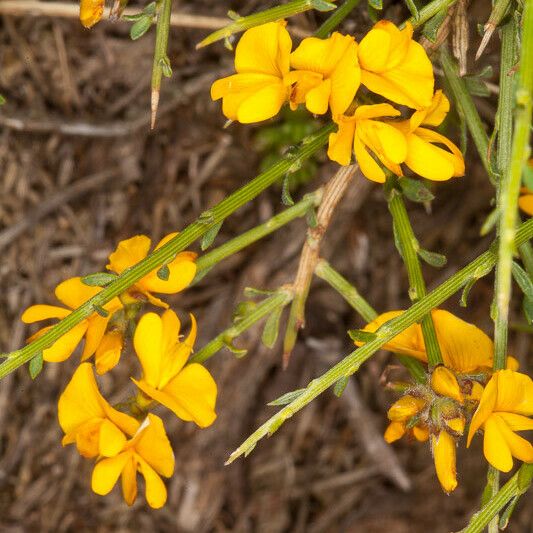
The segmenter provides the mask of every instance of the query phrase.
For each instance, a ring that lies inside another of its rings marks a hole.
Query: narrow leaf
[[[273,347],[276,341],[278,336],[280,319],[283,309],[283,305],[275,309],[270,315],[267,320],[262,334],[262,342],[266,347],[271,348]]]
[[[382,10],[383,8],[383,4],[382,0],[368,0],[368,6],[376,10]]]
[[[210,247],[213,243],[217,236],[223,224],[221,221],[220,223],[216,224],[206,232],[203,236],[201,240],[201,248],[203,252]]]
[[[362,330],[358,329],[352,329],[348,331],[349,337],[354,341],[360,342],[364,342],[364,343],[372,341],[377,337],[376,333]]]
[[[43,353],[41,352],[35,356],[30,360],[29,365],[29,371],[31,379],[33,380],[39,375],[42,370],[43,366]]]
[[[149,16],[142,15],[130,28],[130,37],[133,41],[137,40],[143,36],[151,27],[153,22],[153,17]]]
[[[444,255],[426,250],[421,248],[417,249],[417,252],[420,258],[430,265],[436,268],[441,268],[446,265],[447,259]]]
[[[500,516],[499,523],[499,529],[504,531],[508,525],[511,516],[514,510],[519,499],[518,495],[511,499],[511,500]]]
[[[337,6],[333,3],[325,0],[311,0],[311,6],[316,10],[322,12],[326,12],[334,10]]]
[[[104,287],[114,281],[117,277],[117,275],[113,273],[103,272],[91,274],[81,278],[82,283],[88,286]]]
[[[398,180],[398,182],[403,192],[408,199],[412,201],[420,203],[424,203],[432,201],[434,197],[433,193],[419,180],[403,177]]]
[[[529,300],[533,301],[533,283],[529,276],[521,266],[517,263],[513,261],[512,268],[512,273],[515,280],[526,297]]]
[[[334,390],[333,388],[334,393],[337,397],[341,397],[349,381],[349,376],[345,376],[341,378],[335,383]]]
[[[283,180],[282,185],[282,193],[281,198],[283,205],[288,206],[292,206],[294,205],[294,201],[290,193],[290,182],[289,177],[290,176],[286,175]]]
[[[93,308],[96,313],[102,317],[106,318],[109,316],[109,312],[105,309],[102,307],[98,305],[93,305]]]
[[[442,9],[444,10],[439,11],[431,18],[428,21],[423,27],[422,34],[429,40],[433,43],[435,43],[437,39],[438,32],[447,15],[447,9]]]
[[[281,406],[286,405],[290,403],[297,398],[307,389],[303,388],[292,391],[286,393],[275,400],[272,401],[267,404],[269,406]]]
[[[522,304],[524,314],[527,321],[530,325],[533,324],[533,300],[529,299],[525,297]]]

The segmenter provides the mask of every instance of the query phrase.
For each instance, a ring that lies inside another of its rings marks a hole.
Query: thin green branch
[[[260,320],[273,312],[277,308],[286,306],[293,299],[293,291],[289,288],[280,288],[276,293],[269,297],[259,304],[251,311],[235,324],[225,330],[212,340],[193,356],[190,361],[192,363],[202,363],[217,353],[221,348],[232,346],[233,340]]]
[[[24,364],[47,348],[76,325],[94,313],[96,308],[100,307],[122,293],[146,275],[172,260],[178,252],[183,250],[238,209],[253,199],[304,160],[311,156],[327,142],[329,135],[335,126],[331,123],[302,141],[300,147],[292,155],[281,160],[211,209],[203,213],[199,218],[166,244],[153,252],[142,261],[126,271],[96,295],[59,322],[41,337],[21,349],[5,355],[8,359],[0,365],[0,379]]]
[[[253,27],[261,25],[270,22],[277,21],[314,9],[320,11],[330,11],[336,9],[336,5],[326,0],[293,0],[285,4],[281,5],[244,17],[239,17],[225,27],[215,31],[202,40],[196,47],[197,49],[211,44],[217,41],[228,38],[234,34],[242,32]]]
[[[224,259],[238,252],[279,229],[283,226],[297,218],[305,216],[310,210],[319,205],[323,194],[323,187],[317,190],[304,196],[302,200],[298,202],[293,206],[274,216],[263,224],[259,225],[203,255],[198,258],[197,263],[197,275],[194,281],[197,282],[213,268],[217,264]]]
[[[394,188],[395,178],[389,178],[393,187],[389,194],[388,203],[389,209],[393,218],[393,224],[398,247],[406,267],[410,285],[410,293],[412,301],[418,301],[426,295],[426,287],[418,255],[419,244],[414,234],[401,193]],[[435,366],[443,362],[432,317],[428,313],[423,319],[421,324],[423,336],[428,358],[428,363],[430,367]]]
[[[440,305],[472,279],[476,277],[480,271],[486,271],[493,267],[496,261],[496,254],[490,249],[484,253],[423,298],[415,303],[407,310],[399,316],[381,327],[376,334],[375,338],[351,353],[340,362],[320,377],[312,381],[302,392],[298,397],[268,420],[242,443],[231,455],[228,460],[229,464],[242,455],[250,453],[257,443],[262,438],[273,433],[287,420],[339,380],[355,373],[363,363],[385,344],[390,341],[403,330],[418,322],[433,309]],[[533,218],[520,226],[516,235],[516,245],[519,246],[533,237]]]
[[[440,11],[449,8],[458,1],[456,0],[433,0],[433,1],[424,6],[418,10],[418,17],[413,16],[407,20],[412,24],[415,29],[421,26]],[[405,22],[399,27],[403,28],[405,26]]]
[[[343,20],[352,12],[355,7],[359,4],[360,0],[346,0],[341,6],[337,8],[319,28],[315,31],[314,36],[320,38],[325,38],[342,23]]]

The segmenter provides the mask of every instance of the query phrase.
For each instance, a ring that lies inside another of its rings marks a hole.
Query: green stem
[[[229,38],[232,35],[269,22],[277,21],[314,9],[320,11],[330,11],[336,8],[336,5],[326,0],[293,0],[285,4],[281,5],[244,17],[239,17],[233,22],[209,35],[199,43],[197,44],[196,48],[201,48],[220,40]]]
[[[259,304],[249,313],[235,324],[223,331],[200,350],[190,359],[190,363],[202,363],[214,355],[224,347],[229,345],[238,336],[248,329],[257,322],[271,313],[276,309],[286,305],[293,299],[293,294],[291,290],[286,288],[281,288],[274,294]]]
[[[325,281],[343,297],[351,306],[355,311],[361,315],[366,322],[370,322],[376,318],[378,314],[360,294],[352,284],[338,272],[325,260],[321,259],[318,263],[315,272],[317,276]],[[417,360],[411,357],[395,354],[398,359],[407,369],[413,378],[420,383],[425,383],[427,379],[426,373],[422,364]]]
[[[341,6],[337,8],[319,28],[315,31],[314,36],[318,38],[326,38],[333,30],[337,28],[340,23],[348,16],[355,7],[359,4],[360,0],[346,0]]]
[[[426,294],[426,287],[422,272],[420,263],[417,252],[419,245],[413,231],[401,193],[392,187],[388,201],[389,209],[393,218],[393,224],[398,243],[399,250],[405,264],[407,270],[410,286],[410,293],[413,301],[421,300]],[[428,358],[428,363],[430,367],[435,366],[443,362],[432,317],[430,313],[423,318],[421,325]],[[395,178],[392,178],[390,182],[395,183]]]
[[[504,153],[511,152],[502,163],[504,172],[498,199],[498,206],[500,213],[498,233],[499,237],[498,260],[496,271],[496,281],[495,308],[496,316],[494,368],[501,369],[505,367],[507,347],[507,326],[512,287],[512,276],[511,272],[514,250],[514,239],[518,215],[517,206],[522,174],[530,152],[529,141],[533,104],[532,100],[533,90],[533,27],[533,2],[525,2],[522,20],[522,35],[520,69],[518,75],[518,83],[514,100],[516,104],[514,132],[511,149],[505,148]],[[509,33],[508,38],[514,38],[513,34]],[[508,104],[509,109],[512,105],[512,99]],[[510,131],[508,135],[510,142]]]
[[[198,258],[197,263],[197,275],[194,282],[198,282],[204,276],[217,264],[224,259],[240,251],[251,244],[274,232],[283,226],[295,219],[304,216],[313,208],[319,205],[323,192],[323,187],[314,192],[306,195],[302,199],[293,206],[281,212],[262,224],[257,226],[207,253]]]
[[[489,139],[471,96],[466,86],[464,79],[458,76],[456,66],[448,50],[443,45],[440,57],[445,76],[452,92],[455,103],[462,111],[467,125],[483,164],[493,184],[497,185],[497,179],[492,168],[489,158]]]
[[[519,470],[511,478],[483,508],[472,517],[467,527],[463,529],[460,533],[481,533],[489,523],[512,499],[525,493],[531,485],[531,475],[533,475],[533,464],[522,464]]]
[[[159,101],[161,82],[164,73],[167,77],[171,71],[167,53],[172,5],[172,0],[163,0],[158,14],[156,32],[156,38],[152,71],[151,86],[151,128],[154,128]]]
[[[339,273],[324,259],[320,259],[315,269],[315,274],[320,278],[327,282],[330,286],[336,290],[366,322],[370,322],[376,318],[378,314],[350,282]]]
[[[460,289],[480,272],[490,270],[496,262],[496,254],[490,249],[484,253],[423,298],[415,303],[407,310],[399,316],[382,326],[378,331],[375,338],[351,353],[323,375],[309,383],[299,396],[268,420],[249,437],[230,456],[228,463],[232,462],[240,456],[249,453],[260,439],[274,432],[287,420],[339,380],[356,372],[363,363],[385,344],[390,341],[402,331],[419,321],[433,309],[440,305]],[[533,237],[533,218],[520,226],[516,235],[516,245],[519,246]]]
[[[166,244],[153,252],[140,262],[126,271],[96,295],[59,322],[41,337],[16,352],[3,355],[9,358],[0,365],[0,379],[27,362],[52,344],[76,325],[94,313],[96,307],[100,307],[122,293],[146,275],[172,260],[176,254],[184,249],[238,209],[253,199],[287,173],[300,162],[308,158],[324,145],[335,126],[331,123],[303,141],[299,149],[290,156],[281,160],[211,209],[203,213],[199,218]]]
[[[408,20],[412,25],[415,29],[421,26],[440,11],[448,8],[455,4],[457,0],[434,0],[418,10],[418,17],[413,16]],[[399,27],[402,28],[405,26],[405,22]]]

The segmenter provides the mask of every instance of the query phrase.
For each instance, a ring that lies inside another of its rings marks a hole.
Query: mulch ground
[[[428,447],[405,441],[388,447],[381,440],[387,407],[395,396],[383,389],[383,373],[395,372],[390,354],[380,352],[352,379],[340,400],[329,391],[284,425],[273,437],[260,443],[249,457],[224,468],[223,463],[233,449],[274,411],[266,403],[318,376],[353,348],[345,332],[363,323],[338,295],[317,279],[307,305],[307,322],[287,371],[282,371],[279,346],[270,351],[260,344],[261,328],[254,328],[236,341],[249,352],[242,360],[224,350],[207,364],[220,386],[217,424],[202,431],[162,413],[177,457],[176,473],[168,483],[169,499],[164,510],[150,511],[142,497],[129,509],[117,489],[107,498],[98,497],[90,491],[91,462],[81,459],[73,448],[61,448],[56,401],[78,362],[76,356],[62,365],[49,364],[34,383],[23,368],[0,384],[0,528],[4,531],[133,531],[382,532],[445,532],[460,529],[478,506],[486,469],[478,441],[468,453],[459,452],[459,489],[449,497],[438,488]],[[32,303],[53,301],[53,286],[67,277],[99,271],[118,240],[143,232],[155,239],[184,226],[256,174],[260,164],[256,135],[260,128],[233,125],[227,130],[218,105],[209,99],[209,83],[231,67],[232,56],[220,43],[199,52],[193,48],[206,31],[173,28],[169,53],[175,76],[164,83],[157,129],[148,129],[149,87],[154,33],[131,43],[127,24],[102,23],[88,32],[76,20],[4,16],[0,18],[0,91],[8,100],[0,110],[0,350],[20,348],[30,331],[19,322],[21,311]],[[389,213],[381,190],[359,176],[338,209],[322,248],[322,255],[355,284],[378,311],[408,307],[406,274],[394,246]],[[178,313],[194,312],[200,323],[198,347],[229,325],[229,312],[243,297],[243,287],[274,288],[293,279],[305,233],[305,221],[298,221],[219,265],[198,285],[171,299]],[[424,268],[430,288],[437,285],[487,248],[491,238],[479,238],[479,229],[490,211],[494,192],[472,147],[468,147],[466,177],[438,186],[430,214],[421,204],[408,205],[422,247],[448,255],[448,265],[440,270]],[[221,243],[282,210],[280,187],[274,187],[226,221],[215,244]],[[492,294],[492,275],[474,285],[466,310],[455,296],[444,307],[490,332],[489,308]],[[118,402],[131,387],[129,377],[139,372],[132,353],[125,355],[119,367],[101,380],[103,391]],[[265,5],[256,1],[227,3],[202,1],[181,3],[178,9],[192,13],[223,16],[229,7],[245,15]],[[318,156],[316,176],[293,192],[296,198],[325,182],[337,167]],[[533,509],[524,496],[512,520],[511,532],[531,531]],[[526,367],[532,341],[525,333],[511,333],[511,351]],[[363,5],[343,25],[359,37],[371,25]],[[477,47],[476,24],[488,18],[487,3],[479,0],[472,5],[471,36]],[[493,126],[496,95],[479,102],[490,130]],[[309,14],[294,19],[300,28],[312,31],[324,16]],[[481,62],[495,66],[493,82],[497,83],[498,37]],[[406,12],[390,1],[387,16],[402,21]],[[517,303],[512,320],[521,320]]]

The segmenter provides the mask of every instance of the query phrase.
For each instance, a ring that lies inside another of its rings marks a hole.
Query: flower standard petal
[[[499,411],[515,413],[525,415],[533,415],[533,380],[527,375],[509,370],[502,370],[495,373],[497,384],[497,398],[494,410]]]
[[[105,458],[97,462],[93,470],[91,483],[92,489],[96,494],[103,495],[107,495],[113,488],[127,463],[133,459],[133,452],[129,451],[126,451],[114,457]]]
[[[83,283],[80,277],[75,277],[66,280],[57,285],[55,292],[56,298],[68,307],[72,309],[75,309],[100,292],[103,288],[90,286]]]
[[[237,120],[244,124],[264,121],[275,116],[279,111],[287,99],[289,94],[288,89],[281,80],[268,85],[251,95],[242,102],[237,111]]]
[[[156,313],[146,313],[140,320],[135,331],[134,338],[134,346],[143,370],[143,380],[153,387],[158,387],[161,372],[162,346],[163,327],[161,319]]]
[[[195,261],[196,254],[189,252],[185,252],[178,255],[172,262],[167,265],[169,270],[169,276],[167,280],[163,280],[157,275],[157,271],[152,272],[143,278],[138,284],[142,288],[147,291],[165,294],[174,294],[179,292],[188,287],[194,278],[197,269]]]
[[[109,262],[106,268],[118,274],[120,274],[128,268],[136,264],[147,256],[151,245],[151,241],[146,235],[138,235],[125,240],[120,241],[116,249],[109,257]]]

